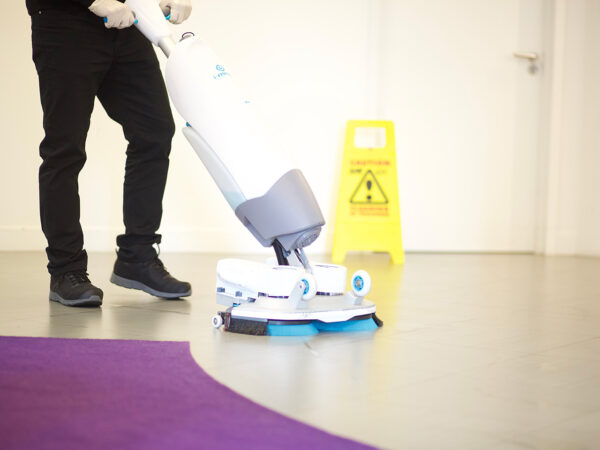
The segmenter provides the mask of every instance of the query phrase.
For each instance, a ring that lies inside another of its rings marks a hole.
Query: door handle
[[[536,65],[536,61],[539,60],[539,56],[537,53],[533,52],[515,52],[514,51],[513,56],[520,59],[524,59],[529,61],[529,65],[528,70],[531,74],[535,74],[538,70],[538,66]]]
[[[538,53],[532,52],[514,52],[513,55],[514,57],[522,59],[526,59],[530,61],[534,61],[538,59],[539,57]]]

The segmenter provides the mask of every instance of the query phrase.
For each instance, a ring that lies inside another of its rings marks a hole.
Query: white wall
[[[517,218],[536,208],[538,252],[600,254],[599,150],[600,91],[596,82],[600,78],[599,37],[600,13],[598,0],[549,0],[473,1],[473,17],[462,17],[462,26],[476,33],[479,28],[476,12],[505,5],[513,9],[542,1],[549,12],[544,45],[548,44],[544,70],[549,74],[543,87],[540,158],[522,165],[514,158],[517,171],[510,190],[504,177],[486,185],[490,193],[516,207],[517,214],[507,218],[482,203],[457,203],[460,208],[475,218],[483,216],[482,227],[461,235],[456,216],[456,198],[469,189],[467,179],[435,188],[446,168],[408,150],[423,137],[430,141],[424,107],[418,103],[418,83],[430,82],[428,70],[438,65],[424,54],[422,67],[407,69],[389,60],[396,50],[389,39],[406,38],[417,56],[422,45],[435,43],[410,40],[435,6],[453,22],[452,2],[393,0],[255,0],[195,0],[192,18],[178,30],[193,29],[206,38],[222,57],[310,181],[329,223],[322,238],[310,247],[313,252],[330,251],[344,126],[347,119],[376,117],[396,119],[400,170],[401,207],[405,247],[409,250],[524,250],[520,233],[506,233],[508,225],[530,229],[532,224]],[[39,226],[37,195],[38,146],[42,135],[37,79],[31,57],[30,22],[22,2],[1,17],[0,124],[4,156],[0,169],[0,250],[39,250],[46,245]],[[181,134],[175,138],[165,202],[163,250],[253,252],[260,250],[254,239],[240,225]],[[98,103],[88,139],[88,161],[81,175],[82,217],[88,250],[114,249],[114,236],[121,232],[121,196],[125,143],[118,125],[109,120]],[[455,241],[439,241],[439,228],[431,227],[432,214],[440,227],[446,217],[455,231]],[[503,44],[510,53],[527,31],[529,18],[517,11],[523,18],[512,41]],[[438,125],[450,130],[457,118],[440,111],[431,111]],[[504,245],[501,249],[488,246],[480,235],[486,225]],[[467,151],[452,164],[472,164],[465,174],[481,178]],[[450,106],[457,92],[443,91],[438,87],[437,93]],[[531,192],[531,182],[539,186],[533,197],[519,197],[521,189]],[[503,111],[521,113],[513,104],[506,103]],[[525,178],[534,165],[538,182]],[[465,45],[485,49],[485,43],[464,41]],[[456,134],[453,148],[459,148],[461,136]],[[489,171],[495,162],[482,160]],[[176,116],[179,128],[184,123]]]
[[[302,169],[315,191],[327,220],[333,225],[335,209],[333,205],[345,120],[364,117],[368,102],[367,96],[369,0],[314,0],[292,1],[196,0],[191,20],[178,27],[177,33],[192,29],[206,39],[225,62],[271,127],[276,136]],[[19,3],[17,8],[0,18],[0,51],[4,62],[0,74],[0,124],[5,160],[0,167],[0,249],[40,249],[46,245],[39,225],[37,198],[38,145],[43,136],[36,75],[31,58],[30,21],[23,4]],[[162,228],[164,250],[256,252],[261,249],[254,239],[239,223],[180,132],[174,140]],[[121,216],[121,196],[125,143],[119,127],[109,119],[97,102],[87,143],[88,160],[80,178],[80,191],[82,199],[82,221],[88,250],[108,250],[114,248],[114,236],[122,231]],[[324,236],[312,246],[311,251],[326,252],[330,251],[332,227],[328,227]],[[185,122],[176,117],[179,129]]]
[[[551,59],[553,78],[548,87],[548,113],[546,128],[541,131],[548,136],[548,155],[544,162],[546,171],[546,194],[543,198],[543,225],[540,235],[539,251],[552,254],[567,254],[600,255],[600,123],[600,47],[600,2],[596,0],[555,0],[553,4],[551,19],[553,44]]]

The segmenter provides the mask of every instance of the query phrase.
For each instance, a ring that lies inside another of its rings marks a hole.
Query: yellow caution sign
[[[404,264],[404,253],[402,244],[395,148],[395,142],[393,121],[348,121],[347,126],[338,199],[332,257],[333,262],[342,263],[348,250],[364,250],[389,252],[393,263]],[[370,147],[356,147],[357,130],[378,128],[385,130],[385,145]]]

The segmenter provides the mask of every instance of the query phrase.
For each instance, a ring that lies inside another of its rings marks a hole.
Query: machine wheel
[[[220,316],[222,315],[216,314],[218,315],[214,315],[211,320],[212,322],[213,327],[217,329],[221,327],[223,324],[223,318]]]
[[[364,297],[370,292],[371,286],[371,277],[367,272],[363,270],[359,270],[353,274],[351,280],[351,284],[352,290],[355,295]]]
[[[317,290],[316,281],[313,275],[309,273],[305,273],[300,280],[304,284],[305,288],[303,292],[302,299],[305,300],[309,300],[315,297]]]

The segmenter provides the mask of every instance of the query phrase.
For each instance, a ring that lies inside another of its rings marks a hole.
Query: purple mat
[[[269,410],[235,393],[206,374],[191,357],[188,343],[176,342],[0,337],[0,448],[36,449],[41,448],[79,449],[104,448],[152,448],[169,449],[204,448],[315,449],[368,448],[362,444],[332,435]]]

